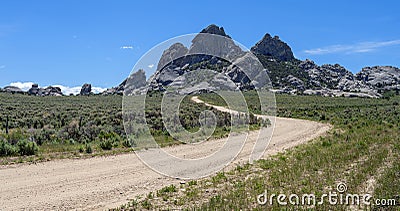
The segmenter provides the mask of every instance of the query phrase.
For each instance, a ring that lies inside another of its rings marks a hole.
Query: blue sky
[[[277,35],[291,46],[296,57],[303,60],[309,58],[319,64],[330,63],[339,63],[353,72],[358,72],[363,66],[384,65],[400,66],[400,16],[398,12],[400,5],[397,1],[322,1],[201,1],[131,1],[71,0],[49,1],[45,0],[29,1],[1,1],[0,9],[0,87],[6,86],[13,82],[34,82],[44,86],[57,84],[72,88],[89,82],[98,87],[113,87],[126,78],[139,58],[155,45],[173,37],[185,34],[198,32],[208,25],[213,23],[224,27],[226,32],[234,39],[250,49],[266,33]],[[153,72],[155,67],[146,69],[147,76]]]

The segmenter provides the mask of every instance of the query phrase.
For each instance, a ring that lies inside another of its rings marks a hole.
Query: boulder
[[[88,95],[92,94],[91,89],[92,91],[92,85],[87,83],[86,83],[84,84],[83,85],[81,89],[80,94],[81,95]]]
[[[50,86],[45,88],[40,88],[38,84],[33,84],[31,88],[29,89],[27,93],[30,95],[39,96],[63,96],[63,94],[61,90],[61,88],[57,87]]]
[[[63,94],[61,90],[62,89],[58,87],[54,87],[50,86],[45,88],[40,88],[38,94],[40,96],[63,96]]]
[[[13,93],[24,93],[20,88],[13,86],[7,86],[3,88],[3,92],[11,93],[15,94]]]
[[[33,84],[31,88],[28,90],[28,94],[31,95],[38,95],[39,89],[39,85],[37,84]]]

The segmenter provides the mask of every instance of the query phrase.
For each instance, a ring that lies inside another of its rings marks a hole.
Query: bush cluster
[[[4,140],[1,140],[0,143],[0,156],[11,156],[20,155],[22,156],[27,155],[27,156],[31,155],[35,155],[38,151],[39,149],[36,143],[34,142],[23,139],[23,140],[18,141],[16,145],[13,145],[8,142]]]

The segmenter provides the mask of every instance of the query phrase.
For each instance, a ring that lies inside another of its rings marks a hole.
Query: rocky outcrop
[[[63,94],[61,90],[62,89],[58,87],[54,87],[50,86],[46,88],[39,88],[39,85],[37,84],[33,84],[31,88],[29,89],[27,93],[30,95],[39,96],[62,96]]]
[[[315,63],[309,60],[307,60],[299,64],[300,69],[308,73],[309,77],[309,82],[310,86],[307,88],[320,88],[335,89],[343,91],[351,91],[355,92],[362,91],[362,89],[368,89],[369,87],[365,84],[361,82],[357,81],[352,73],[342,66],[338,64],[333,65],[327,64],[321,66],[315,65]]]
[[[225,32],[221,26],[210,25],[194,37],[188,51],[182,44],[176,43],[164,51],[159,64],[157,70],[150,79],[150,89],[164,91],[168,87],[180,88],[184,87],[188,84],[192,84],[198,89],[210,90],[225,89],[231,90],[236,88],[243,89],[250,89],[263,86],[267,83],[266,71],[252,54],[244,52]],[[196,75],[195,71],[199,71],[205,74],[210,68],[214,71],[214,75],[209,71],[207,76],[200,74]],[[189,88],[186,91],[194,90]],[[252,76],[252,80],[248,79]],[[196,80],[199,84],[195,84]]]
[[[13,86],[7,86],[5,87],[4,87],[2,91],[5,92],[10,93],[14,93],[12,94],[17,93],[24,93],[20,88]]]
[[[280,40],[281,39],[277,36],[271,37],[271,36],[268,32],[264,37],[251,48],[251,53],[252,51],[255,55],[259,54],[272,57],[274,59],[276,59],[282,61],[290,61],[294,59],[296,59],[295,58],[291,49],[288,44]]]
[[[7,86],[0,90],[3,92],[12,93],[27,94],[35,96],[62,96],[63,94],[60,88],[58,87],[54,87],[50,86],[46,88],[39,88],[39,85],[37,84],[33,84],[31,88],[27,91],[26,92],[17,87],[13,86]]]
[[[81,95],[87,95],[85,96],[92,94],[92,85],[87,83],[83,84],[83,85],[81,89],[80,94]]]
[[[254,55],[242,50],[225,32],[224,28],[212,24],[202,30],[193,38],[191,46],[187,47],[180,43],[175,43],[163,52],[157,66],[156,72],[146,82],[146,76],[144,70],[139,70],[131,75],[117,86],[106,90],[101,94],[106,95],[142,93],[148,89],[164,91],[168,86],[181,87],[188,84],[196,87],[188,87],[187,91],[196,90],[195,88],[214,89],[234,88],[239,89],[252,89],[266,86],[271,82],[271,89],[278,93],[301,94],[313,94],[326,96],[367,97],[380,97],[383,92],[393,90],[400,91],[400,69],[392,66],[383,66],[365,67],[355,75],[339,64],[333,64],[318,65],[309,59],[302,61],[295,58],[289,45],[284,42],[277,36],[273,37],[268,33],[250,49]],[[38,84],[33,84],[31,89],[27,90],[28,94],[38,96],[56,96],[63,95],[60,88],[52,87],[40,88]],[[0,90],[0,92],[19,93],[26,93],[17,87],[8,86]],[[83,84],[80,95],[89,95],[91,91],[91,84]],[[207,69],[219,73],[211,76],[206,74]],[[209,80],[199,84],[193,83],[200,78]],[[191,73],[189,78],[188,73]]]
[[[377,90],[381,90],[385,91],[392,90],[400,90],[400,69],[395,67],[389,66],[376,66],[372,67],[364,67],[360,72],[356,74],[356,78],[361,81],[366,83],[368,85]]]
[[[213,24],[211,24],[200,32],[201,33],[213,34],[223,36],[230,38],[231,38],[230,36],[226,34],[223,27],[218,27],[217,25]]]
[[[339,64],[316,65],[312,60],[301,61],[295,58],[289,45],[284,42],[277,36],[272,37],[268,32],[250,51],[255,54],[262,63],[262,67],[256,68],[252,65],[243,69],[252,71],[246,72],[237,66],[247,59],[251,57],[238,46],[234,42],[224,29],[213,24],[207,27],[194,37],[191,46],[187,47],[180,43],[175,43],[163,52],[155,72],[148,81],[149,89],[164,91],[168,87],[181,87],[192,83],[194,87],[188,87],[187,91],[195,90],[199,88],[210,89],[231,88],[235,86],[239,89],[252,89],[263,86],[270,80],[273,90],[278,93],[301,94],[312,94],[326,96],[365,97],[380,97],[378,90],[382,89],[387,90],[399,90],[399,69],[394,67],[366,67],[359,73],[355,75]],[[102,94],[123,94],[124,90],[130,89],[126,93],[140,92],[141,88],[145,86],[144,80],[134,81],[138,78],[145,78],[144,73],[133,73],[127,80],[118,86],[108,90]],[[198,84],[193,83],[195,79],[207,77],[193,72],[198,70],[202,73],[206,73],[210,69],[222,74],[210,77],[208,81]],[[246,62],[250,65],[258,62]],[[264,73],[268,73],[269,79]]]
[[[103,95],[123,95],[124,87],[126,83],[127,79],[125,79],[122,83],[115,87],[110,88],[101,93]]]
[[[158,63],[157,67],[157,71],[161,70],[164,66],[173,61],[187,54],[188,53],[188,49],[182,44],[180,43],[176,43],[172,45],[171,45],[168,49],[164,51]]]
[[[215,71],[219,72],[228,77],[223,79],[218,76],[209,79],[219,82],[211,83],[207,81],[195,86],[211,90],[225,87],[232,88],[233,85],[240,89],[252,89],[258,87],[253,84],[265,85],[268,80],[264,74],[266,70],[270,76],[274,76],[271,80],[273,87],[276,92],[293,94],[317,94],[326,96],[369,97],[379,97],[380,95],[370,86],[364,82],[357,79],[352,73],[342,66],[338,64],[333,65],[329,64],[319,66],[310,60],[300,61],[294,58],[293,54],[289,46],[276,36],[272,37],[268,34],[251,49],[263,63],[264,67],[259,68],[249,74],[254,78],[250,80],[245,72],[237,66],[247,55],[225,32],[223,28],[215,25],[210,25],[192,39],[192,45],[188,48],[179,43],[174,44],[164,51],[158,65],[157,70],[149,79],[150,90],[157,90],[164,91],[168,87],[181,87],[193,82],[193,79],[187,78],[196,75],[191,71],[204,69],[207,70],[210,66]],[[234,83],[222,87],[223,82],[227,84],[232,81]],[[205,34],[215,34],[220,36],[208,36]],[[244,69],[254,69],[252,66]],[[187,76],[190,71],[192,76]],[[213,55],[221,55],[223,56],[217,57]],[[199,75],[194,78],[201,78]],[[221,40],[221,36],[226,37]],[[274,67],[271,69],[266,69],[270,67]],[[227,58],[228,60],[220,59]]]
[[[39,91],[39,85],[37,84],[33,84],[31,88],[28,90],[28,94],[31,95],[38,95]]]
[[[245,54],[244,53],[225,32],[223,27],[219,27],[213,24],[207,27],[194,37],[191,45],[189,49],[179,42],[172,45],[164,51],[159,61],[156,72],[150,77],[150,90],[165,90],[165,88],[180,76],[181,76],[187,72],[197,69],[205,69],[210,66],[217,68],[222,71],[223,68],[227,69],[230,63],[220,58],[226,58],[232,61]]]
[[[352,73],[342,66],[338,64],[330,65],[332,64],[327,64],[319,66],[311,60],[307,59],[307,60],[298,62],[297,66],[293,66],[294,62],[284,62],[282,66],[279,61],[269,61],[270,63],[274,63],[282,68],[274,69],[276,71],[281,71],[280,73],[287,71],[289,75],[282,74],[277,78],[272,78],[274,81],[276,92],[292,94],[313,94],[325,96],[345,96],[350,97],[354,96],[367,97],[380,97],[377,91],[364,82],[357,79]],[[291,72],[296,73],[297,77],[289,73]],[[284,69],[289,67],[294,69],[286,70]],[[303,76],[300,78],[297,76]],[[271,74],[276,74],[272,72]]]
[[[297,90],[302,91],[306,90],[305,89],[305,86],[303,81],[298,78],[291,75],[290,75],[283,79],[285,80],[293,87]]]
[[[44,89],[39,89],[39,94],[37,95],[42,96],[62,96],[63,94],[61,90],[62,89],[58,87],[54,87],[50,86]]]
[[[102,93],[100,94],[105,95],[123,95],[124,93],[128,95],[146,86],[146,76],[144,70],[141,69],[136,72],[133,73],[119,85],[115,87],[108,89]]]
[[[143,69],[139,69],[139,70],[130,75],[127,79],[125,83],[123,88],[125,96],[126,95],[128,95],[134,92],[139,90],[141,91],[146,85],[146,75],[144,70]]]

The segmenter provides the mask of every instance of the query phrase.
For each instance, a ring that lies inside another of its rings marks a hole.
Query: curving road
[[[100,210],[117,207],[138,195],[159,189],[170,184],[179,183],[179,180],[160,175],[144,165],[134,153],[120,155],[82,159],[69,159],[57,160],[35,164],[24,164],[4,166],[0,170],[0,210],[15,210],[19,209],[40,210],[63,210],[67,209]],[[271,142],[264,156],[268,156],[308,141],[325,133],[331,126],[325,124],[303,120],[284,118],[276,118],[276,125]],[[179,157],[192,158],[201,157],[219,149],[224,143],[225,139],[217,139],[193,145],[182,145],[164,148],[166,151]],[[254,131],[249,133],[249,138],[239,155],[228,168],[238,163],[244,163],[248,160],[258,133]],[[192,100],[202,103],[198,98]],[[192,169],[196,171],[196,165]],[[231,111],[221,108],[227,112]]]

